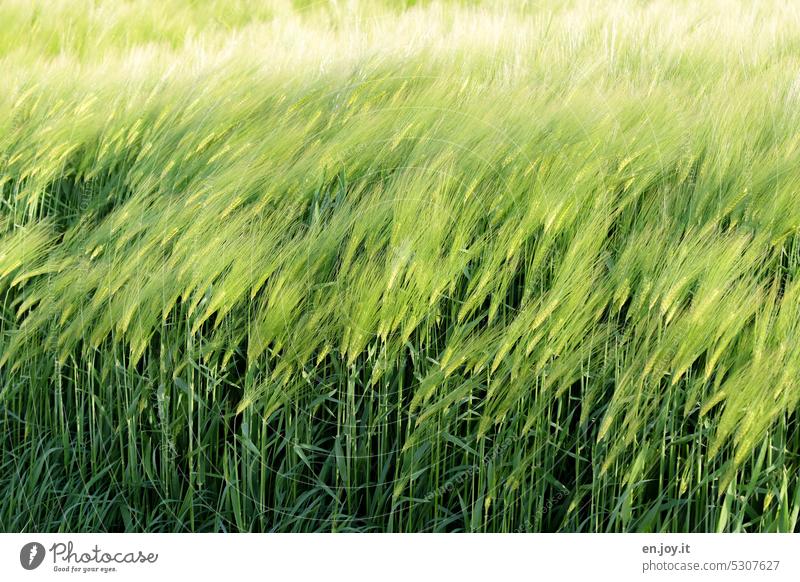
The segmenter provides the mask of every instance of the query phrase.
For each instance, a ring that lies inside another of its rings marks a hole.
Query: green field
[[[0,531],[44,531],[631,532],[799,531],[800,475],[800,6],[793,2],[631,0],[406,2],[380,1],[0,0]]]

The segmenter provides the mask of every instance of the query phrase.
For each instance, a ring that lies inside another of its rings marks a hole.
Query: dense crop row
[[[611,2],[418,3],[236,3],[145,0],[118,2],[4,0],[0,5],[0,524],[3,530],[552,531],[795,531],[800,507],[798,407],[800,367],[800,10],[789,2]]]

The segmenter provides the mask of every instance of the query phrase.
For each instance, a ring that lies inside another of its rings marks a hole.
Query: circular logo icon
[[[37,542],[30,542],[23,546],[20,552],[20,562],[23,568],[27,570],[32,570],[40,566],[44,559],[45,555],[45,549],[43,545]]]

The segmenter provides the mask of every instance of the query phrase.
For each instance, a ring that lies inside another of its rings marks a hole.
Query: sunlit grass
[[[800,368],[800,10],[790,2],[613,2],[444,3],[338,2],[38,2],[0,1],[0,237],[0,524],[3,530],[280,531],[794,531],[800,510],[798,407]]]

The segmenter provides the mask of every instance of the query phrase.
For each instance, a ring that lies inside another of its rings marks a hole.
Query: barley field
[[[1,531],[552,532],[789,532],[800,527],[800,7],[796,2],[720,0],[424,1],[0,0],[0,527]]]

